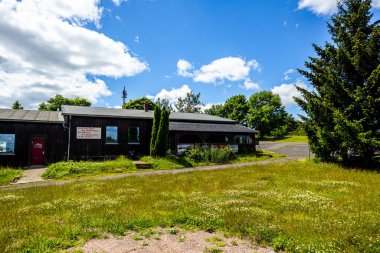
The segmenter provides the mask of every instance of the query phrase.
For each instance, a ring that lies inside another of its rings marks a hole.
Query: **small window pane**
[[[235,143],[240,144],[251,144],[252,142],[252,138],[250,136],[244,135],[238,135],[234,137],[234,139]]]
[[[128,130],[128,143],[131,144],[140,144],[139,127],[129,127]]]
[[[0,154],[6,155],[9,154],[14,154],[15,142],[15,134],[0,134]]]
[[[118,142],[118,127],[116,126],[107,126],[106,129],[106,144],[117,144]]]

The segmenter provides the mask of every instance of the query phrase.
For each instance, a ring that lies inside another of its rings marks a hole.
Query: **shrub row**
[[[208,162],[212,163],[221,164],[227,163],[231,160],[235,159],[236,155],[233,149],[229,147],[216,148],[214,147],[203,148],[199,146],[195,146],[194,148],[190,149],[186,152],[186,156],[192,159],[196,162]]]

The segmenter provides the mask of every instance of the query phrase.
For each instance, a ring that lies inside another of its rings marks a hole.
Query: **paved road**
[[[271,142],[261,141],[259,147],[261,149],[279,153],[287,156],[291,159],[300,159],[309,158],[309,152],[308,143],[302,142]]]

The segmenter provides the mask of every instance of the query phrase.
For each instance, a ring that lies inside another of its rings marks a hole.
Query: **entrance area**
[[[32,157],[31,161],[32,165],[42,165],[44,164],[45,146],[45,140],[43,139],[33,139],[32,142],[32,146],[31,151]]]

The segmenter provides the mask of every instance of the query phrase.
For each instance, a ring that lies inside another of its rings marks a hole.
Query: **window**
[[[246,135],[238,135],[234,137],[234,139],[235,143],[240,144],[252,144],[252,138],[250,136]]]
[[[132,126],[128,128],[128,144],[140,144],[139,127],[133,126]]]
[[[118,127],[116,126],[107,126],[106,129],[106,144],[118,144]]]
[[[16,152],[14,152],[15,144],[15,134],[0,134],[0,155],[12,155]]]

